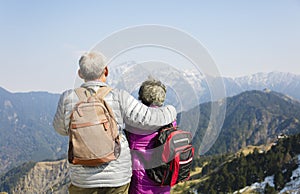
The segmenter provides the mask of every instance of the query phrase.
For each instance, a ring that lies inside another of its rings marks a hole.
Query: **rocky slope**
[[[2,185],[1,183],[0,191],[4,191],[12,194],[27,193],[33,194],[48,193],[67,193],[67,189],[69,181],[68,175],[67,164],[67,160],[60,160],[58,161],[48,161],[40,162],[36,163],[30,167],[26,170],[24,170],[28,164],[25,164],[8,172],[5,176],[1,178]]]

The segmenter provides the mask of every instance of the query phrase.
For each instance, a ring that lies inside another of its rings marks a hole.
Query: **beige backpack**
[[[76,105],[71,115],[70,120],[69,143],[68,158],[70,163],[88,166],[97,166],[110,161],[117,159],[120,153],[119,133],[116,121],[113,113],[109,105],[105,102],[104,98],[112,89],[108,87],[102,87],[93,95],[86,89],[81,87],[81,88],[74,89],[79,99],[79,101]]]

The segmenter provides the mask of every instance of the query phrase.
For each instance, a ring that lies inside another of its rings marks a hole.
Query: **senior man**
[[[132,174],[131,159],[128,143],[123,130],[124,123],[134,127],[147,130],[155,130],[175,120],[176,118],[176,111],[174,107],[170,105],[158,108],[152,108],[144,105],[124,90],[114,89],[105,97],[105,100],[111,107],[116,118],[117,124],[121,132],[120,136],[121,152],[119,157],[115,160],[96,167],[88,167],[86,166],[69,164],[69,168],[71,183],[69,189],[69,193],[73,194],[92,193],[128,193],[128,190]],[[109,72],[106,63],[105,58],[100,52],[90,52],[81,56],[79,63],[79,67],[78,74],[85,82],[80,86],[86,88],[92,93],[96,93],[99,88],[107,86],[106,81]],[[74,90],[66,90],[62,95],[61,95],[53,122],[53,126],[58,133],[68,137],[69,131],[70,115],[79,99]]]

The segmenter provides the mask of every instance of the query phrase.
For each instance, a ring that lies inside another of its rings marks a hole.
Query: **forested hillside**
[[[300,132],[300,105],[299,101],[294,100],[282,94],[272,91],[267,90],[263,91],[250,91],[244,92],[236,96],[227,98],[227,103],[225,119],[220,133],[215,143],[207,154],[214,154],[231,152],[235,152],[241,148],[250,145],[258,145],[270,142],[279,134],[283,133],[288,135],[292,134],[296,134]],[[204,103],[189,112],[184,113],[192,119],[196,111],[200,111],[201,113],[198,129],[193,141],[196,148],[198,149],[202,141],[202,138],[207,128],[210,117],[210,103]]]
[[[188,192],[196,191],[203,194],[210,193],[230,193],[238,190],[257,182],[262,182],[267,177],[271,177],[271,181],[274,185],[273,186],[266,184],[265,188],[258,188],[260,192],[256,191],[258,193],[276,193],[283,189],[288,182],[292,181],[292,172],[299,167],[300,143],[300,134],[279,139],[274,143],[270,150],[265,151],[255,148],[253,152],[246,155],[242,153],[236,154],[226,154],[215,156],[201,157],[195,160],[194,167],[200,167],[202,168],[201,172],[191,177],[190,183],[185,185],[188,190],[179,185],[174,190],[180,190]]]

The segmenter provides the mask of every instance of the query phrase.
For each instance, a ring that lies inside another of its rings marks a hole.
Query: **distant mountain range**
[[[288,135],[300,133],[300,102],[280,93],[267,90],[262,91],[254,90],[252,91],[247,91],[232,97],[227,97],[227,105],[225,118],[223,126],[218,138],[208,153],[210,154],[234,152],[248,145],[258,145],[268,143],[275,139],[278,134],[286,134]],[[211,103],[204,103],[197,107],[187,112],[184,112],[185,116],[193,119],[193,117],[199,111],[201,115],[197,132],[194,137],[194,146],[202,152],[200,145],[203,140],[202,139],[207,128],[209,120]],[[187,123],[182,123],[183,126],[188,125]]]
[[[17,93],[11,93],[0,87],[0,151],[0,174],[9,169],[26,161],[40,161],[46,159],[56,159],[62,156],[66,151],[66,145],[67,139],[57,135],[52,126],[52,122],[59,96],[60,95],[43,92]]]
[[[113,86],[116,86],[120,88],[124,88],[136,95],[140,84],[143,81],[150,75],[159,79],[168,86],[167,93],[167,103],[175,105],[178,110],[188,110],[196,106],[201,103],[212,101],[211,90],[218,90],[214,92],[218,92],[224,90],[224,95],[219,95],[222,97],[229,96],[233,96],[245,91],[252,90],[262,90],[266,88],[278,92],[282,93],[296,99],[300,100],[300,75],[293,74],[291,73],[276,72],[264,73],[258,73],[250,75],[233,78],[225,77],[209,77],[198,71],[192,70],[179,70],[163,64],[154,66],[148,66],[138,65],[134,62],[130,62],[111,69],[108,79],[108,83]],[[212,83],[217,83],[219,88],[211,87]]]
[[[269,89],[277,92],[282,93],[296,99],[300,100],[300,75],[290,73],[276,72],[272,72],[268,73],[258,73],[247,76],[238,77],[234,78],[223,77],[221,78],[217,77],[211,79],[219,80],[221,79],[223,81],[227,97],[233,96],[245,91],[254,90],[260,90]],[[195,90],[199,93],[200,99],[200,103],[207,102],[211,101],[210,90],[208,86],[204,76],[202,76],[198,73],[186,71],[184,74],[189,83],[194,86]],[[201,85],[197,82],[200,78]]]
[[[232,96],[242,92],[242,91],[253,90],[262,90],[266,88],[277,92],[285,94],[296,99],[300,100],[300,94],[299,90],[300,86],[300,76],[292,73],[274,72],[269,73],[260,73],[234,78],[224,78],[224,82],[226,87],[227,96]]]
[[[0,87],[0,161],[0,174],[5,172],[11,168],[28,161],[41,161],[47,159],[57,159],[62,157],[66,154],[68,142],[67,138],[59,135],[55,132],[52,126],[52,121],[57,105],[59,94],[52,94],[45,92],[11,93]],[[228,78],[223,79],[226,87],[227,95],[232,96],[247,90],[268,88],[274,91],[283,93],[296,99],[300,99],[300,76],[288,73],[278,73],[274,72],[269,74],[261,73],[250,76],[241,77],[236,79]],[[178,98],[171,95],[167,104],[173,104],[178,107],[181,104],[186,102],[185,107],[194,107],[200,103],[209,101],[209,90],[202,75],[191,72],[182,73],[174,71],[168,73],[166,68],[167,75],[167,79],[172,79],[172,86],[183,96],[184,102],[178,102]],[[265,134],[258,137],[256,132],[251,136],[247,135],[244,138],[247,143],[235,142],[236,148],[247,144],[260,142],[260,137],[266,138]],[[228,105],[240,109],[254,99],[242,100],[237,97],[230,99]],[[191,89],[200,94],[200,102],[192,102],[189,97]],[[229,130],[231,119],[225,119],[224,129],[220,137]],[[110,80],[117,80],[116,74],[122,74],[122,69],[117,72],[112,72],[110,76]],[[205,127],[205,123],[204,117],[201,117],[199,130]],[[273,124],[283,119],[276,118]],[[226,147],[226,150],[235,150],[232,148]],[[245,105],[235,104],[240,101]],[[228,107],[227,117],[231,109]],[[189,83],[189,88],[184,84]],[[260,105],[268,104],[267,101]],[[179,80],[185,79],[184,83]],[[272,118],[269,114],[267,119]],[[118,85],[116,82],[111,85]],[[273,102],[272,106],[277,107]],[[298,124],[294,122],[294,127]],[[126,75],[130,77],[131,73]],[[286,109],[282,106],[280,109]],[[206,113],[200,113],[204,116]],[[288,119],[283,116],[284,120]],[[172,93],[171,89],[168,93]],[[233,133],[233,137],[237,136]],[[264,118],[260,121],[265,121]],[[246,92],[241,98],[245,96]],[[205,108],[200,109],[205,110]]]

